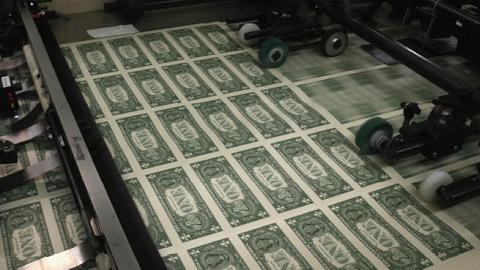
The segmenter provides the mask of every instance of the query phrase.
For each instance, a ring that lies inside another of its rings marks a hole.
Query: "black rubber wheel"
[[[346,50],[348,43],[348,37],[345,31],[342,27],[338,26],[325,27],[325,31],[322,37],[321,43],[321,47],[322,53],[326,56],[330,57],[334,57],[342,54]]]
[[[376,148],[372,142],[373,137],[379,130],[385,136],[391,138],[393,134],[393,129],[392,125],[382,118],[380,117],[375,117],[368,120],[362,124],[356,134],[355,141],[356,144],[360,149],[363,154],[374,154],[379,152],[379,149]]]
[[[268,39],[261,44],[259,49],[258,54],[259,61],[263,67],[268,68],[275,68],[283,65],[288,57],[289,50],[287,44],[279,39],[273,37]]]

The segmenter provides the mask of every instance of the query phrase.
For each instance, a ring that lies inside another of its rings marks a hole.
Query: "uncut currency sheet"
[[[360,124],[371,116],[381,115],[397,126],[401,123],[400,101],[420,101],[426,110],[431,107],[428,101],[444,92],[401,65],[386,67],[357,48],[365,41],[351,35],[351,45],[344,55],[334,58],[324,58],[316,48],[293,53],[285,65],[278,69],[263,70],[257,63],[256,50],[242,46],[234,34],[224,23],[210,23],[165,29],[126,36],[63,45],[64,54],[122,176],[160,253],[169,269],[453,269],[479,269],[479,224],[468,223],[466,228],[445,211],[420,201],[414,183],[420,181],[433,169],[442,168],[463,176],[480,159],[475,141],[467,143],[460,153],[436,162],[429,162],[418,156],[388,165],[378,157],[363,157],[353,143],[354,134]],[[3,241],[0,247],[0,269],[14,269],[33,260],[56,253],[80,243],[85,236],[85,228],[79,216],[63,172],[59,169],[24,187],[0,196],[0,231]],[[43,159],[55,149],[46,135],[25,146],[23,165]],[[468,73],[462,60],[452,57],[435,60],[451,70],[475,78],[474,74]]]

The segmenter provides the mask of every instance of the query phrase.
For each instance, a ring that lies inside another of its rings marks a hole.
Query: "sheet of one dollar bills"
[[[359,125],[372,116],[380,115],[398,127],[403,119],[399,104],[404,101],[420,101],[427,112],[431,106],[428,101],[444,92],[401,65],[384,66],[358,48],[365,42],[351,34],[349,48],[341,57],[325,58],[317,47],[292,54],[282,68],[267,70],[259,67],[255,49],[243,47],[234,34],[223,22],[174,28],[62,45],[62,49],[81,92],[93,115],[158,250],[170,269],[480,269],[480,223],[464,222],[461,212],[467,205],[446,211],[420,201],[414,183],[423,180],[432,170],[442,168],[458,176],[467,175],[479,160],[477,142],[471,141],[457,154],[435,162],[416,156],[389,165],[377,157],[362,156],[352,142]],[[62,169],[57,169],[24,186],[0,195],[0,269],[13,269],[80,244],[87,234]],[[1,168],[3,175],[42,160],[56,151],[54,144],[46,134],[21,147],[19,165]],[[468,74],[463,61],[454,57],[433,59],[450,71],[463,73],[471,80],[478,80],[478,74]],[[26,111],[36,104],[34,100],[21,104]],[[0,126],[1,134],[7,134],[8,120]],[[79,269],[95,268],[94,263],[88,263]],[[467,210],[479,213],[478,205]]]

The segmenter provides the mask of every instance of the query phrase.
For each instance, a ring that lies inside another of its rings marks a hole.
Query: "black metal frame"
[[[370,10],[362,16],[363,20],[370,20],[383,2],[389,2],[392,6],[392,17],[400,19],[405,23],[409,23],[415,20],[419,20],[429,38],[448,38],[452,36],[456,37],[458,41],[456,49],[456,53],[471,61],[480,62],[480,54],[477,49],[480,45],[480,41],[477,36],[480,35],[480,4],[478,1],[466,0],[411,0],[407,1],[403,0],[375,0],[372,4]],[[469,3],[473,4],[479,9],[475,15],[470,12],[462,9],[461,6]]]
[[[309,40],[318,39],[315,41],[300,42],[299,44],[289,45],[289,51],[295,51],[317,46],[322,43],[318,40],[325,32],[324,30],[325,24],[320,19],[321,13],[317,6],[309,0],[297,1],[290,1],[286,0],[284,6],[278,10],[277,3],[272,3],[264,7],[264,12],[258,16],[232,19],[227,21],[229,23],[255,22],[262,30],[246,33],[245,40],[259,40],[262,42],[270,37],[274,37],[286,42],[288,41]],[[302,14],[298,13],[303,2],[310,9],[308,13]]]
[[[115,269],[167,269],[147,230],[139,213],[115,165],[112,157],[84,101],[56,40],[47,22],[42,18],[34,20],[28,8],[22,0],[17,3],[19,16],[25,27],[29,42],[36,57],[45,87],[48,91],[51,101],[51,107],[47,112],[47,117],[53,136],[56,140],[57,146],[68,178],[85,222],[94,236],[89,239],[100,252],[105,251],[110,255]]]
[[[446,73],[442,68],[395,40],[349,15],[339,8],[325,5],[321,0],[318,2],[322,9],[329,17],[348,28],[353,32],[381,49],[394,58],[436,85],[445,90],[448,94],[433,100],[434,107],[430,113],[427,120],[417,123],[411,121],[415,114],[419,114],[420,110],[416,103],[403,103],[404,113],[404,122],[399,134],[392,138],[385,135],[380,139],[376,141],[376,148],[394,160],[399,158],[421,153],[431,159],[436,159],[441,156],[458,152],[468,136],[480,133],[480,128],[473,121],[473,116],[480,114],[480,91],[452,73]],[[480,194],[479,176],[464,179],[447,186],[441,187],[437,192],[442,204],[449,205]]]
[[[116,2],[108,3],[105,4],[105,10],[115,10],[121,13],[128,22],[135,23],[144,16],[144,12],[159,9],[187,6],[200,4],[220,2],[226,0],[116,0]]]
[[[256,31],[251,31],[244,34],[245,41],[259,44],[259,55],[260,63],[265,67],[278,67],[284,60],[279,60],[288,58],[288,52],[292,52],[315,47],[319,47],[325,56],[333,57],[342,54],[348,45],[348,37],[345,30],[339,25],[333,25],[326,21],[321,10],[314,0],[279,0],[270,2],[263,7],[264,11],[260,15],[227,20],[227,23],[233,23],[241,25],[245,23],[253,23],[257,25],[260,30]],[[264,63],[262,60],[262,55],[268,55],[277,48],[268,43],[271,38],[278,39],[277,43],[284,45],[288,51],[281,54],[276,55],[278,62],[275,64]],[[334,38],[336,41],[329,43],[331,37],[342,33],[344,38]],[[337,51],[331,52],[333,45],[337,49],[342,49]]]

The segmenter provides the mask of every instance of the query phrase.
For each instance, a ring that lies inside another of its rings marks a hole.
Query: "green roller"
[[[259,60],[262,66],[266,68],[275,68],[283,65],[288,57],[288,51],[289,53],[288,45],[280,39],[274,38],[272,37],[263,42],[260,47],[258,54]]]
[[[376,148],[374,140],[379,138],[372,138],[377,135],[381,132],[381,137],[386,136],[389,138],[391,138],[393,134],[393,127],[387,121],[380,117],[375,117],[368,120],[361,125],[356,135],[355,140],[356,145],[360,148],[361,152],[365,154],[371,154],[378,153],[380,149]]]

